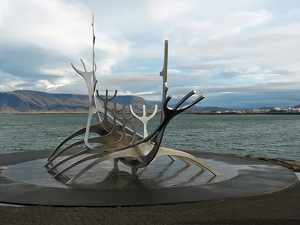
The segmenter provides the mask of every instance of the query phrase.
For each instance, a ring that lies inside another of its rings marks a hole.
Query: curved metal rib
[[[108,144],[112,142],[112,141],[117,142],[121,137],[117,131],[115,130],[112,131],[106,135],[105,135],[98,137],[91,138],[89,139],[89,143],[95,143]],[[61,150],[56,154],[52,156],[45,166],[46,167],[55,160],[55,159],[68,150],[77,146],[81,144],[85,144],[83,140],[80,141],[76,142],[69,145],[65,148]],[[106,149],[110,146],[106,146],[105,148],[100,148],[102,149]],[[98,149],[100,149],[99,147]]]
[[[190,154],[186,152],[177,150],[169,149],[162,147],[160,147],[160,150],[157,156],[158,157],[162,155],[172,155],[178,157],[176,156],[182,157],[194,164],[203,169],[204,170],[208,170],[215,175],[217,176],[221,175],[219,173],[204,163],[202,162],[198,159]]]
[[[98,159],[91,163],[78,173],[65,184],[70,184],[74,182],[75,180],[94,166],[102,162],[110,159],[121,158],[127,158],[125,157],[135,158],[138,160],[142,163],[143,163],[143,157],[139,156],[142,152],[144,156],[145,152],[147,152],[151,151],[151,144],[147,144],[145,145],[141,145],[134,147],[125,149],[120,151],[110,152],[106,152],[98,154]],[[56,175],[54,176],[56,177],[67,171],[77,165],[83,162],[97,157],[94,155],[78,161],[61,171]]]
[[[100,158],[99,158],[87,166],[82,170],[78,173],[65,184],[71,184],[78,178],[90,169],[96,165],[104,161],[111,159],[113,159],[123,157],[121,158],[128,157],[133,157],[132,155],[133,151],[131,151],[128,149],[127,149],[120,152],[114,152],[110,154],[104,156]]]
[[[70,145],[69,145],[57,153],[58,154],[52,155],[54,156],[50,158],[52,159],[48,160],[48,162],[43,166],[47,167],[50,164],[59,156],[63,153],[72,148],[84,143],[82,139],[81,141],[76,142]]]
[[[85,127],[76,131],[63,140],[55,149],[50,155],[48,158],[48,161],[52,158],[61,147],[69,141],[74,138],[85,133],[86,131],[86,127]],[[109,125],[111,126],[106,125],[106,129],[102,128],[102,124],[105,123],[106,123],[106,121],[102,121],[102,123],[98,124],[97,124],[90,126],[90,132],[92,132],[96,133],[100,135],[104,135],[109,133],[109,132],[112,128],[112,124]]]
[[[125,120],[133,127],[133,132],[131,144],[136,142],[138,141],[137,128],[137,127],[140,122],[137,118],[136,120],[136,116],[135,118],[133,115],[128,118],[126,117],[125,113],[125,109],[122,110],[122,115]],[[134,112],[133,109],[132,112]],[[132,119],[134,120],[131,120]]]
[[[81,151],[71,155],[60,161],[56,164],[52,166],[52,167],[47,170],[47,172],[50,172],[57,168],[57,167],[70,160],[81,155],[91,152],[87,149],[85,149]]]

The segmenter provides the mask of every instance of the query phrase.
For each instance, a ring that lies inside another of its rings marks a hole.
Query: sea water
[[[182,150],[189,150],[220,153],[230,153],[242,155],[251,155],[264,156],[274,158],[282,158],[300,161],[299,147],[300,143],[299,131],[300,127],[300,115],[263,115],[259,114],[249,115],[211,115],[181,114],[174,118],[169,124],[166,130],[162,143],[164,147]],[[87,114],[0,114],[0,154],[27,151],[53,149],[66,137],[75,131],[86,126],[87,118]],[[160,121],[160,115],[156,115],[153,119],[148,122],[148,133],[151,133],[158,125]],[[143,133],[143,128],[140,124],[138,128],[139,133]],[[76,138],[75,141],[83,140],[83,135]],[[96,123],[95,119],[92,123]]]

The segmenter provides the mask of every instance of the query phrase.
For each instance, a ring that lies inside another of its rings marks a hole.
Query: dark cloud
[[[35,79],[35,76],[45,76],[37,72],[38,68],[42,68],[44,69],[49,68],[53,68],[68,65],[71,59],[65,56],[66,55],[61,55],[57,52],[53,52],[31,44],[24,45],[15,47],[10,46],[0,45],[1,51],[0,57],[1,65],[1,71],[17,76],[24,78],[31,78]]]

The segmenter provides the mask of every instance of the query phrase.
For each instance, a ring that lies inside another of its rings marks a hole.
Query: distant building
[[[271,112],[280,112],[281,110],[281,108],[279,107],[273,107],[271,110]]]
[[[300,109],[298,108],[293,108],[289,107],[291,108],[287,108],[288,113],[299,113],[300,111]]]

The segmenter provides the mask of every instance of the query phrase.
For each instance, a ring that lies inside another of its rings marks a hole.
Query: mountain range
[[[35,91],[27,90],[17,90],[12,92],[0,92],[0,113],[44,113],[48,112],[57,113],[84,113],[88,112],[88,95],[62,94],[52,94],[44,92]],[[148,111],[153,111],[156,103],[158,105],[158,109],[161,110],[161,102],[155,101],[147,101],[140,97],[129,95],[127,96],[116,96],[113,100],[109,102],[109,108],[114,107],[114,100],[118,109],[123,106],[123,105],[126,100],[126,111],[129,111],[129,105],[131,105],[137,112],[141,112],[144,104]],[[220,111],[229,110],[224,108],[212,107],[200,107],[196,105],[189,109],[189,111]],[[176,104],[170,103],[169,106],[172,107]],[[103,103],[100,99],[100,102],[103,106]],[[105,96],[100,96],[103,98]]]

